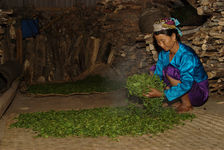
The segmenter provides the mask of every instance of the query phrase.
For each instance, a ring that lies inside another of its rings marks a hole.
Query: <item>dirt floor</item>
[[[126,96],[125,92],[123,90],[110,93],[85,95],[64,96],[38,97],[29,97],[18,93],[9,108],[0,121],[0,150],[224,150],[224,98],[220,96],[211,96],[206,104],[193,110],[197,117],[192,121],[186,121],[184,126],[180,125],[172,129],[153,137],[147,135],[136,137],[131,137],[127,136],[118,138],[121,140],[119,141],[114,141],[106,137],[92,138],[80,138],[76,137],[56,138],[35,138],[31,130],[14,128],[10,129],[8,128],[14,117],[20,113],[53,110],[65,110],[89,108],[108,106],[122,106],[127,105]]]

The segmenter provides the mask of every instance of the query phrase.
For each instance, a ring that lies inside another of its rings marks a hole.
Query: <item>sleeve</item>
[[[164,72],[162,72],[164,64],[163,65],[162,59],[163,61],[162,56],[162,52],[160,52],[158,58],[158,60],[156,64],[156,68],[154,74],[154,75],[158,75],[162,81],[163,73]]]
[[[195,60],[193,55],[184,55],[180,63],[180,76],[181,84],[180,82],[177,86],[173,86],[169,89],[164,91],[165,94],[168,100],[171,101],[183,95],[188,92],[191,88],[193,84],[194,79],[193,78],[194,68],[195,64]]]

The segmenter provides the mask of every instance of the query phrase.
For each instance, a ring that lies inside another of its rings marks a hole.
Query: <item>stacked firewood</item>
[[[191,45],[199,56],[208,74],[210,89],[211,94],[217,94],[224,95],[224,40],[224,1],[222,0],[200,0],[199,3],[200,7],[197,8],[198,14],[203,15],[208,15],[212,17],[192,36],[187,39],[187,43]]]
[[[208,75],[210,90],[211,95],[216,94],[224,95],[224,0],[215,0],[217,1],[211,0],[212,1],[207,0],[201,0],[199,4],[200,7],[196,10],[198,10],[198,14],[203,15],[209,15],[212,17],[208,19],[204,25],[200,27],[182,27],[187,30],[182,33],[187,35],[183,35],[182,42],[192,47],[198,55],[203,64]],[[151,52],[155,61],[158,59],[158,55],[152,43],[153,43],[152,35],[145,35],[146,45],[147,45],[146,50]]]
[[[13,14],[13,10],[4,10],[0,9],[0,64],[3,64],[4,62],[4,51],[5,51],[3,47],[3,40],[5,35],[9,30],[9,34],[11,39],[15,39],[16,35],[14,26],[12,25],[15,24],[15,20],[10,16]]]
[[[37,12],[33,12],[39,20],[40,33],[35,37],[27,38],[23,41],[24,65],[25,79],[28,84],[31,84],[37,82],[42,82],[67,81],[80,79],[91,73],[92,71],[104,66],[106,64],[112,64],[114,61],[114,57],[119,53],[120,47],[126,43],[135,43],[135,36],[139,33],[138,24],[138,18],[140,11],[136,8],[138,5],[137,3],[135,8],[133,2],[128,4],[122,4],[123,8],[116,11],[112,9],[114,4],[102,4],[95,9],[85,8],[80,7],[67,10],[49,11],[51,10],[41,10]],[[134,8],[128,8],[125,6],[133,6]],[[30,12],[31,16],[33,16],[31,10]]]
[[[10,24],[11,19],[10,15],[13,14],[13,10],[4,10],[0,9],[0,24],[1,28],[3,24],[4,25]]]

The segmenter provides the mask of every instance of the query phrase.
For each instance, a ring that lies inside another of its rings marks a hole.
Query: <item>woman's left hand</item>
[[[145,96],[150,98],[157,97],[162,97],[163,95],[163,93],[158,90],[154,88],[150,88],[150,92],[146,93],[148,94],[142,94]]]

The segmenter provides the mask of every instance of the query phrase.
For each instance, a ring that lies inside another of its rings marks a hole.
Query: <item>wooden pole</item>
[[[17,56],[16,57],[18,58],[16,58],[19,63],[22,64],[23,63],[22,48],[22,32],[20,28],[16,30],[16,44]]]
[[[91,59],[91,65],[94,65],[96,61],[98,54],[100,46],[100,39],[92,37],[92,38],[94,41],[93,53]]]

